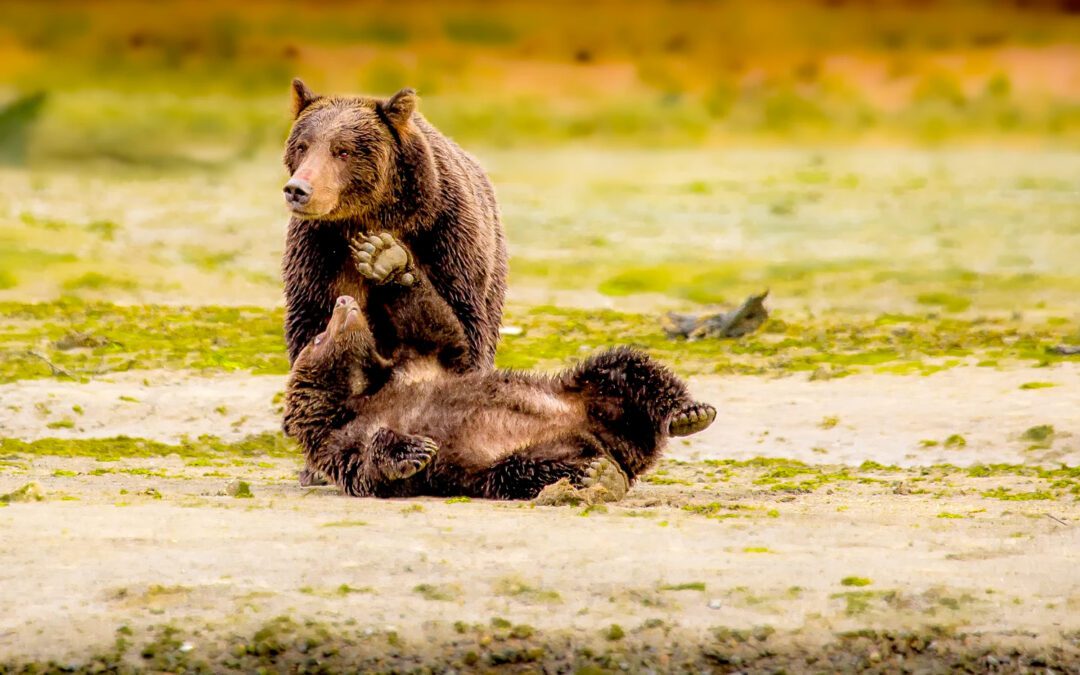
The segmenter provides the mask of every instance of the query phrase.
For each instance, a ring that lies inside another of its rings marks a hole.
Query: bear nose
[[[336,301],[336,305],[337,307],[348,305],[354,301],[351,296],[344,295],[338,297]]]
[[[287,204],[299,206],[306,204],[310,199],[312,192],[312,187],[310,183],[302,179],[296,178],[292,178],[286,184],[283,189]]]

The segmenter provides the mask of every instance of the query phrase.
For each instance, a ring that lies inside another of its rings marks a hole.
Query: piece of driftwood
[[[40,360],[50,367],[52,376],[63,376],[72,379],[77,379],[71,372],[54,363],[41,353],[31,350],[26,353]]]
[[[1064,344],[1058,345],[1048,348],[1050,352],[1060,355],[1070,356],[1075,355],[1080,355],[1080,345],[1067,345]]]
[[[685,314],[669,312],[661,320],[662,327],[669,338],[681,338],[692,340],[707,338],[737,338],[755,332],[769,316],[768,311],[764,304],[769,292],[767,290],[760,294],[750,296],[737,308],[729,312],[698,314]]]

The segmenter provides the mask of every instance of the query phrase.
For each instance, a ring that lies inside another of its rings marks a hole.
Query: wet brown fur
[[[396,360],[381,357],[359,303],[342,299],[318,344],[308,345],[296,359],[287,388],[285,430],[300,441],[310,467],[325,474],[348,495],[365,496],[460,495],[500,499],[531,499],[545,486],[565,477],[579,484],[591,462],[602,455],[614,460],[631,481],[657,461],[667,441],[673,416],[698,407],[679,378],[644,354],[625,348],[609,350],[589,358],[576,367],[551,377],[511,371],[453,373],[442,369],[436,377],[414,382],[404,375],[418,358],[413,351],[400,352]],[[384,299],[392,321],[410,326],[429,305],[433,289],[422,276],[412,288],[393,287]],[[440,314],[428,315],[429,324],[438,326]]]

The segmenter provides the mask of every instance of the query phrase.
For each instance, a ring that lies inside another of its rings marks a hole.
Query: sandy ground
[[[1080,595],[1080,507],[1075,498],[1033,502],[990,500],[979,493],[992,484],[1030,490],[1029,479],[947,477],[925,493],[906,493],[895,486],[919,474],[885,474],[800,495],[756,486],[757,470],[736,471],[720,482],[692,464],[664,466],[674,485],[639,484],[622,503],[589,513],[580,507],[534,507],[529,504],[345,499],[327,488],[302,490],[294,482],[294,461],[220,461],[204,467],[173,459],[100,463],[87,459],[9,458],[0,479],[0,494],[37,481],[46,499],[0,509],[0,615],[0,663],[53,658],[74,665],[112,645],[118,631],[137,647],[126,657],[135,664],[155,649],[223,664],[239,640],[255,641],[274,616],[313,621],[334,649],[369,648],[391,660],[412,653],[453,655],[463,643],[491,665],[502,649],[523,643],[553,650],[550,636],[571,634],[574,645],[595,643],[633,664],[639,646],[685,644],[724,650],[725,636],[762,633],[768,643],[744,658],[820,647],[854,631],[930,632],[965,659],[981,638],[997,646],[971,656],[984,666],[987,653],[1059,666],[1080,664]],[[249,480],[254,498],[240,499],[222,495],[229,479]],[[180,636],[164,647],[149,647],[166,623]],[[501,618],[520,628],[518,639],[499,631]],[[714,504],[718,518],[686,510]],[[625,639],[606,634],[617,623]]]
[[[801,375],[771,379],[732,376],[692,378],[691,388],[699,398],[714,404],[720,412],[717,421],[708,431],[672,446],[669,456],[680,459],[746,459],[759,456],[793,458],[816,463],[859,464],[867,460],[903,466],[988,463],[1080,463],[1080,364],[1063,364],[1053,368],[956,368],[925,376],[884,376],[865,374],[814,382]],[[0,436],[29,440],[45,437],[70,438],[126,436],[173,442],[184,436],[214,435],[229,441],[281,427],[276,395],[284,389],[284,377],[239,375],[200,377],[163,371],[141,371],[106,377],[84,384],[51,380],[29,380],[0,386]],[[1021,436],[1028,428],[1051,424],[1056,432],[1047,447],[1035,447]],[[1036,382],[1055,386],[1022,390],[1022,385]],[[62,420],[72,420],[72,428],[49,428]],[[953,435],[963,436],[964,445],[945,443]]]
[[[1050,369],[958,368],[923,377],[861,375],[815,382],[800,378],[705,377],[692,380],[692,389],[721,410],[715,426],[687,443],[674,445],[659,474],[635,487],[625,502],[602,509],[434,500],[357,500],[338,497],[332,489],[301,489],[295,484],[296,460],[233,457],[133,459],[121,461],[10,455],[0,458],[0,496],[36,482],[44,499],[0,507],[0,607],[0,665],[54,659],[71,666],[114,662],[165,669],[196,663],[252,669],[259,665],[361,663],[376,669],[495,667],[571,670],[588,665],[614,670],[683,668],[756,671],[808,667],[891,669],[899,664],[986,669],[1046,665],[1061,671],[1080,668],[1080,501],[1067,488],[1016,473],[982,478],[924,467],[999,462],[1080,464],[1080,367],[1065,365]],[[17,438],[130,436],[169,440],[206,433],[229,439],[278,428],[275,394],[284,386],[280,377],[198,377],[148,371],[79,383],[24,381],[0,387],[0,435]],[[777,490],[760,479],[768,467],[717,468],[700,460],[773,457],[852,467],[868,460],[914,468],[891,471],[845,469],[855,476],[806,491]],[[1026,428],[1050,423],[1056,432],[1039,448],[1019,437]],[[1053,498],[1013,501],[987,495],[999,486],[1014,495],[1052,491]],[[250,482],[252,499],[225,497],[230,480]],[[47,421],[74,418],[74,428],[47,428]],[[964,447],[943,445],[953,433],[965,437]],[[1020,389],[1031,381],[1054,383],[1052,388]],[[267,636],[280,634],[279,647],[265,648]],[[314,630],[321,652],[307,649]]]

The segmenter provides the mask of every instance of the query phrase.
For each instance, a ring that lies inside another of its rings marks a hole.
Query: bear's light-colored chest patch
[[[393,377],[395,383],[409,385],[436,380],[446,374],[445,369],[434,356],[422,358],[412,359],[395,370]]]
[[[333,299],[345,295],[353,297],[359,303],[362,308],[365,304],[367,291],[364,281],[356,271],[351,266],[347,266],[345,270],[339,275],[332,287]]]

